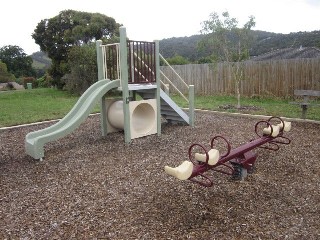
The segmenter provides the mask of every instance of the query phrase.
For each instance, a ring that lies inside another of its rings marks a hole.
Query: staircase
[[[160,111],[163,118],[168,122],[174,124],[181,123],[186,124],[190,124],[189,116],[161,89],[160,90]],[[142,98],[146,100],[155,98],[156,91],[153,89],[142,89],[137,91],[137,92]]]

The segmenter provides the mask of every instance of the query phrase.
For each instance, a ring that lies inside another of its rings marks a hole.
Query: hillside
[[[310,47],[320,47],[320,31],[306,32],[301,32],[286,34],[280,34],[262,31],[253,31],[254,39],[255,39],[251,50],[250,51],[250,56],[257,56],[280,49],[291,48]],[[203,57],[206,57],[210,55],[210,52],[199,52],[197,48],[197,43],[205,36],[201,35],[192,35],[194,36],[186,37],[172,38],[164,39],[160,41],[160,52],[165,58],[169,58],[178,55],[182,56],[188,59],[189,61],[194,62]]]
[[[315,47],[304,47],[300,46],[299,48],[295,48],[293,47],[280,49],[268,52],[269,53],[261,54],[262,55],[252,57],[251,60],[257,61],[274,60],[288,59],[301,58],[320,58],[320,49]]]
[[[254,43],[250,51],[250,55],[254,58],[257,56],[268,54],[268,60],[270,56],[276,52],[281,50],[285,54],[288,49],[298,49],[303,48],[305,53],[307,49],[320,47],[320,31],[305,32],[301,32],[286,34],[280,34],[262,31],[253,31],[254,39]],[[209,56],[211,53],[208,51],[204,51],[200,52],[197,47],[197,44],[205,35],[194,35],[189,37],[174,37],[160,40],[160,53],[166,58],[170,58],[176,55],[182,56],[192,62],[196,62],[201,58]],[[48,68],[51,64],[51,60],[42,52],[36,52],[31,55],[33,62],[33,67],[42,71]],[[312,54],[308,53],[303,55],[313,57],[319,53]]]
[[[31,57],[33,60],[33,67],[36,69],[48,69],[51,64],[51,59],[44,53],[39,51],[32,54]]]

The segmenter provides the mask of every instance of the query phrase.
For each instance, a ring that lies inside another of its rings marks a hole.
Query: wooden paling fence
[[[293,97],[294,89],[320,90],[320,59],[291,59],[289,60],[255,61],[248,61],[243,64],[244,75],[241,84],[241,94],[244,96],[252,96],[257,95],[262,96]],[[230,65],[226,63],[216,63],[214,64],[198,64],[178,65],[172,66],[177,73],[183,78],[188,85],[195,85],[195,94],[200,95],[231,94],[235,94],[235,83]],[[163,66],[159,69],[177,86],[183,88],[178,81],[175,82],[174,77],[167,66]]]

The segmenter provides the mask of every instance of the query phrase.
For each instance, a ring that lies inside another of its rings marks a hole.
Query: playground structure
[[[127,40],[126,31],[125,27],[120,27],[120,43],[103,45],[101,40],[96,41],[98,73],[98,81],[87,89],[67,115],[55,124],[47,128],[32,132],[27,134],[25,140],[25,149],[27,154],[36,159],[42,159],[44,156],[44,144],[54,141],[67,135],[76,129],[89,115],[97,103],[100,102],[101,118],[101,126],[102,136],[106,136],[109,133],[117,131],[124,131],[124,139],[127,144],[133,139],[146,136],[153,134],[161,135],[161,119],[165,119],[168,123],[182,123],[194,126],[194,86],[185,84],[181,77],[171,68],[179,81],[183,81],[184,85],[188,90],[188,98],[179,90],[171,80],[160,71],[160,58],[167,64],[168,64],[159,52],[159,41],[149,42]],[[189,111],[185,112],[172,100],[168,93],[167,88],[168,84],[189,103]],[[107,94],[114,89],[119,90],[123,96],[119,99],[113,99]],[[137,100],[138,96],[143,100]]]
[[[213,185],[212,179],[203,174],[211,170],[217,172],[228,175],[231,175],[233,179],[242,180],[248,176],[246,175],[254,172],[254,165],[258,155],[252,151],[256,148],[262,148],[275,151],[279,150],[279,144],[289,145],[292,140],[282,135],[286,132],[290,131],[291,127],[291,122],[287,122],[278,117],[272,117],[265,121],[260,121],[255,124],[255,133],[257,134],[258,138],[251,141],[234,149],[232,149],[231,145],[225,137],[218,135],[212,138],[210,144],[211,148],[208,152],[202,144],[195,143],[190,146],[188,152],[190,161],[183,161],[178,167],[172,168],[174,167],[165,166],[165,172],[170,175],[182,180],[189,180],[206,187],[209,187]],[[214,148],[219,141],[217,140],[222,140],[224,143],[227,151],[221,155],[219,150]],[[198,149],[202,150],[201,153],[194,151]],[[271,124],[274,122],[279,122],[276,124]]]

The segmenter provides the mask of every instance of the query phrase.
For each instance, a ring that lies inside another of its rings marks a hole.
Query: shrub
[[[47,88],[51,87],[52,83],[52,77],[48,74],[46,74],[36,80],[35,83],[35,87],[43,88]]]
[[[35,83],[35,78],[33,77],[24,77],[23,80],[23,85],[26,89],[27,87],[27,83],[32,83],[35,88],[34,81]]]
[[[0,83],[5,83],[15,81],[15,76],[9,72],[8,73],[7,66],[7,65],[1,61],[0,62]]]
[[[98,78],[97,73],[96,52],[95,45],[91,44],[92,45],[86,45],[74,47],[70,50],[69,55],[69,60],[68,62],[70,70],[70,74],[66,74],[61,78],[61,82],[65,83],[64,89],[72,93],[78,94],[82,94],[89,87],[95,82],[96,82]]]

